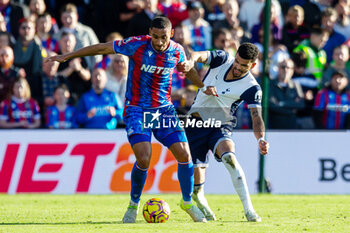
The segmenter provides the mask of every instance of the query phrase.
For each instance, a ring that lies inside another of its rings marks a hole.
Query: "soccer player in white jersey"
[[[212,151],[218,161],[222,161],[229,173],[231,177],[233,185],[236,190],[244,207],[245,215],[248,221],[260,222],[262,220],[255,211],[251,202],[244,172],[237,160],[235,153],[235,145],[231,137],[232,132],[236,119],[234,114],[238,106],[242,101],[246,102],[251,112],[252,122],[254,132],[260,152],[264,155],[268,153],[269,144],[265,139],[265,127],[261,112],[261,104],[262,94],[261,89],[256,80],[249,71],[256,65],[255,61],[258,56],[258,50],[256,46],[250,43],[243,43],[239,48],[235,57],[231,56],[222,50],[197,52],[193,53],[192,58],[195,62],[207,63],[210,67],[203,81],[206,86],[199,91],[193,104],[189,112],[194,119],[205,121],[214,118],[222,122],[221,128],[205,128],[187,127],[186,132],[188,139],[195,170],[195,182],[193,198],[208,220],[216,220],[215,215],[209,206],[204,194],[205,170],[208,165],[208,149]],[[211,96],[204,94],[211,89],[219,95]],[[191,72],[186,75],[191,76],[197,75],[195,72]]]

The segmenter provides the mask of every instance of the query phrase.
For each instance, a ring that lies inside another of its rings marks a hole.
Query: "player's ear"
[[[255,62],[254,62],[251,67],[250,69],[253,69],[255,67],[257,63]]]
[[[174,34],[174,29],[171,29],[170,36],[170,38],[172,38]]]

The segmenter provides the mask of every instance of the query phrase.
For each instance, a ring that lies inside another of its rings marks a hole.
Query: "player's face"
[[[174,33],[174,30],[169,28],[160,29],[158,28],[151,28],[149,32],[152,38],[152,45],[154,49],[158,52],[162,52],[166,50],[169,44],[170,40]]]
[[[0,64],[2,68],[7,68],[11,67],[13,63],[14,57],[12,50],[9,48],[7,47],[0,50]]]
[[[343,91],[346,87],[348,84],[348,79],[345,77],[341,75],[337,75],[333,77],[332,76],[331,82],[331,86],[333,90],[339,93]]]
[[[237,53],[235,57],[235,61],[234,61],[232,69],[232,73],[234,78],[240,78],[247,74],[249,70],[253,68],[256,64],[256,63],[251,61],[251,60],[244,59],[240,57],[238,53]]]

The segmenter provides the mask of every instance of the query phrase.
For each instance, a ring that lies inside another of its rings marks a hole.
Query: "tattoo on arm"
[[[251,111],[252,123],[253,128],[254,132],[254,133],[257,138],[264,137],[265,127],[264,122],[262,118],[261,109],[259,108],[253,108],[249,111]]]

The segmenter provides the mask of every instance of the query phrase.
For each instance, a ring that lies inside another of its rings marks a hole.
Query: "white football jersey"
[[[207,95],[200,91],[199,90],[191,108],[189,114],[197,112],[203,120],[214,119],[223,122],[229,122],[236,123],[235,113],[239,105],[244,101],[246,102],[249,108],[256,107],[261,107],[262,93],[260,86],[254,77],[250,72],[242,78],[235,80],[225,80],[228,73],[231,69],[235,59],[227,53],[221,50],[214,51],[211,51],[207,62],[210,67],[203,81],[206,86],[215,86],[219,97]]]

